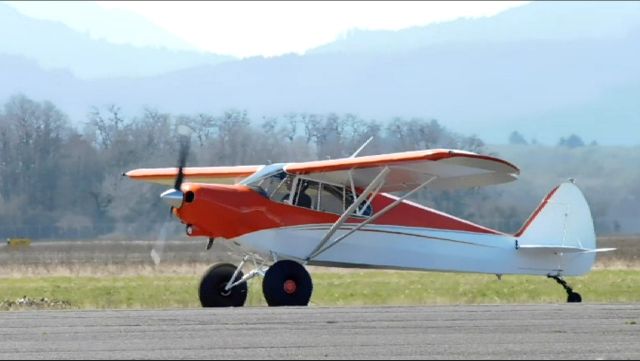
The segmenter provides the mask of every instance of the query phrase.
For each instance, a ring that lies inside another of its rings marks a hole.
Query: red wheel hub
[[[285,292],[286,293],[290,295],[296,292],[297,286],[294,280],[288,280],[286,281],[285,282],[283,288]]]

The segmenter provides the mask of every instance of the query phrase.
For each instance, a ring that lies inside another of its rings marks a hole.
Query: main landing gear
[[[581,303],[582,301],[581,295],[578,293],[573,291],[573,290],[567,283],[567,282],[557,275],[548,275],[547,277],[553,279],[563,287],[567,293],[568,296],[567,301],[569,303]]]
[[[236,277],[243,278],[243,273],[231,264],[220,264],[212,266],[203,276],[199,288],[199,296],[202,307],[238,307],[243,306],[246,300],[248,288],[246,282],[239,284],[234,287],[227,287],[230,281]]]
[[[269,306],[307,306],[310,300],[313,288],[311,276],[300,263],[289,260],[278,261],[270,267],[260,264],[253,258],[255,269],[245,276],[241,270],[250,256],[246,256],[237,268],[230,264],[221,264],[212,266],[203,276],[198,290],[202,307],[242,307],[247,299],[247,281],[257,276],[263,276],[262,288],[264,296]]]
[[[310,275],[302,265],[294,261],[287,260],[283,260],[277,262],[268,269],[263,279],[262,287],[264,296],[269,306],[307,306],[311,296],[313,287]]]

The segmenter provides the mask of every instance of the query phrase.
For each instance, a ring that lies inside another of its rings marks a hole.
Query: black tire
[[[581,303],[582,301],[581,295],[579,293],[575,292],[571,292],[568,296],[567,302],[570,303]]]
[[[269,306],[308,306],[313,289],[312,280],[309,274],[303,266],[295,261],[287,260],[283,260],[277,262],[269,268],[264,277],[262,285],[265,299]]]
[[[246,301],[248,288],[246,283],[242,283],[234,287],[228,291],[223,290],[236,270],[236,266],[229,264],[217,264],[208,269],[206,273],[202,277],[199,288],[199,296],[202,307],[242,307]],[[243,275],[241,270],[237,276],[236,280],[242,279]]]

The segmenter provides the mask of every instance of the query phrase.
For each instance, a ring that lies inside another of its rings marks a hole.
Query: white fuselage
[[[485,234],[469,232],[440,230],[424,228],[387,225],[367,225],[338,243],[323,253],[308,261],[310,265],[365,268],[373,268],[498,274],[561,275],[580,275],[589,271],[595,258],[595,254],[556,253],[524,251],[516,248],[516,237],[504,234]],[[263,230],[247,234],[234,239],[241,246],[249,250],[264,254],[275,253],[278,257],[305,260],[330,228],[332,224],[316,224]],[[350,230],[354,224],[344,224],[332,238],[335,239]]]

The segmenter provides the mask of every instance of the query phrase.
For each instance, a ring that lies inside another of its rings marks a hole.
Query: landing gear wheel
[[[236,270],[236,266],[229,264],[220,264],[210,267],[202,277],[199,289],[199,296],[202,307],[240,307],[244,305],[247,297],[247,283],[242,283],[237,285],[227,291],[225,287],[228,283]],[[242,279],[243,275],[242,270],[237,275],[236,280]]]
[[[307,306],[311,297],[313,287],[310,275],[302,265],[294,261],[288,260],[283,260],[277,262],[269,268],[264,277],[262,286],[264,296],[269,306]]]
[[[570,303],[581,303],[582,301],[581,295],[579,293],[575,292],[572,292],[568,294],[568,297],[567,302]]]

